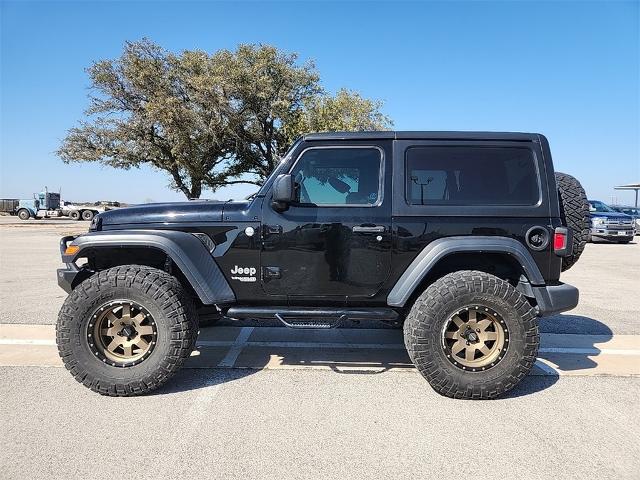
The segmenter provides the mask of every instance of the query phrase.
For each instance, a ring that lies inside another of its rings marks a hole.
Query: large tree
[[[216,189],[234,183],[261,183],[296,137],[307,131],[387,129],[392,122],[380,112],[381,103],[363,98],[358,93],[342,90],[332,97],[322,90],[317,71],[312,63],[299,64],[297,56],[266,45],[240,45],[235,51],[221,50],[211,55],[201,51],[186,51],[174,54],[145,39],[126,43],[123,54],[118,59],[97,61],[88,69],[92,90],[85,120],[69,131],[57,153],[66,162],[97,162],[118,168],[127,169],[145,164],[168,173],[171,179],[171,187],[182,192],[189,198],[199,198],[204,188]]]

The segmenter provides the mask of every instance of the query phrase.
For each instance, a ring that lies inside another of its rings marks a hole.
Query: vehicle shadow
[[[156,396],[171,395],[177,393],[216,387],[220,385],[238,380],[258,372],[258,369],[233,369],[225,368],[211,369],[189,368],[183,368],[165,385],[149,394],[151,396]]]
[[[527,396],[550,388],[557,383],[559,379],[559,375],[548,375],[544,376],[530,374],[526,377],[511,390],[505,394],[494,400],[496,401],[505,400]]]
[[[348,328],[322,331],[292,330],[284,328],[252,327],[253,322],[246,322],[244,327],[214,326],[202,330],[200,343],[184,369],[168,384],[155,393],[160,395],[210,387],[239,380],[265,369],[299,369],[312,368],[343,375],[374,375],[390,372],[414,371],[413,366],[403,345],[402,330],[385,328],[363,330]],[[612,331],[606,325],[595,319],[577,315],[557,315],[540,320],[541,348],[531,374],[503,398],[512,398],[529,395],[553,387],[561,373],[576,374],[596,368],[601,346],[613,337]],[[246,338],[239,343],[238,338],[242,329],[247,332]]]
[[[600,363],[598,358],[602,353],[602,347],[613,338],[613,333],[608,326],[593,318],[577,315],[568,315],[564,314],[542,319],[541,326],[541,346],[538,356],[538,363],[543,362],[546,370],[552,369],[560,373],[577,373],[597,368]]]
[[[590,243],[601,245],[633,245],[637,244],[637,242],[635,238],[634,239],[628,242],[619,242],[615,240],[601,239],[592,239]]]
[[[538,357],[530,375],[521,382],[512,390],[497,400],[521,397],[544,390],[553,386],[563,374],[579,374],[596,368],[599,364],[597,357],[601,354],[601,346],[613,338],[613,333],[609,327],[600,321],[586,316],[566,314],[560,314],[540,319],[539,323],[541,342]]]
[[[552,316],[543,318],[539,320],[539,329],[541,333],[561,334],[582,335],[603,335],[611,338],[613,334],[612,330],[605,324],[593,318],[580,315],[566,314],[559,314]]]

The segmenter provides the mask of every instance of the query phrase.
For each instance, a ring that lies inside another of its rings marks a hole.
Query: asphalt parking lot
[[[101,397],[80,386],[60,365],[53,341],[53,324],[66,294],[56,286],[55,271],[59,264],[58,240],[61,235],[85,231],[88,224],[61,220],[20,222],[13,218],[0,217],[0,406],[0,478],[63,478],[71,476],[98,478],[171,478],[206,475],[211,478],[394,478],[478,476],[512,478],[637,478],[640,467],[640,244],[589,244],[579,263],[562,277],[581,290],[581,304],[572,312],[541,320],[542,342],[539,359],[531,375],[503,399],[484,402],[455,401],[436,395],[410,364],[402,347],[401,332],[372,325],[326,332],[300,332],[287,329],[225,322],[220,326],[203,329],[188,367],[154,395],[129,399]]]

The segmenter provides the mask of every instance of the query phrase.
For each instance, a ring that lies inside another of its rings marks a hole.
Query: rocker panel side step
[[[289,328],[317,328],[321,329],[334,328],[340,325],[343,321],[350,320],[354,321],[367,320],[396,321],[398,317],[398,313],[389,308],[342,308],[338,309],[316,308],[282,307],[231,307],[226,311],[226,316],[239,319],[276,319]]]
[[[346,319],[345,315],[340,316],[334,321],[330,322],[326,321],[292,320],[287,321],[281,314],[277,313],[276,312],[275,316],[283,325],[289,328],[302,329],[325,329],[336,328]]]

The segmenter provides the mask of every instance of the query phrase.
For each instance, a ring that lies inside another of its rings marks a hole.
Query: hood
[[[255,213],[251,207],[252,203],[250,200],[244,200],[242,201],[229,201],[223,204],[223,221],[256,221]]]
[[[140,205],[112,210],[100,214],[98,218],[101,226],[132,224],[167,223],[189,223],[218,222],[222,220],[222,213],[225,202],[213,201],[189,201],[187,202],[161,203]]]
[[[631,219],[632,217],[628,215],[623,213],[613,212],[590,212],[591,219],[592,218],[597,218],[618,219],[622,220],[627,219]]]

